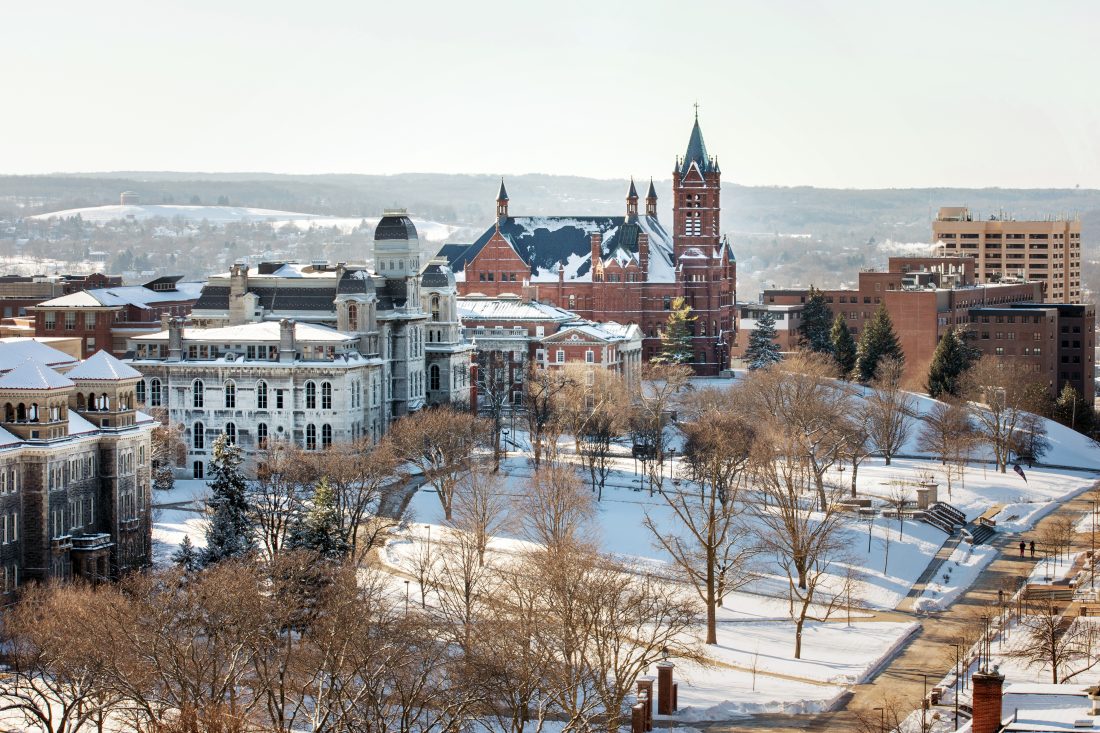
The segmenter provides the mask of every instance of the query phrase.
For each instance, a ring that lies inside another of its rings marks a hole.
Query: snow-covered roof
[[[212,328],[185,328],[183,332],[184,340],[220,342],[276,342],[280,340],[281,324],[276,321],[263,321],[254,323]],[[342,342],[356,339],[357,336],[317,324],[297,322],[294,325],[295,340],[299,342]],[[135,338],[138,341],[168,341],[168,330]]]
[[[105,350],[100,350],[67,373],[67,377],[73,380],[79,379],[83,380],[114,381],[141,377],[141,373],[122,362]]]
[[[80,415],[74,410],[68,410],[68,436],[75,436],[97,432],[98,428]]]
[[[30,337],[9,337],[0,339],[0,372],[29,358],[53,367],[75,364],[78,360],[68,354]]]
[[[576,319],[576,314],[554,306],[537,302],[506,298],[472,297],[461,297],[456,299],[458,315],[465,320],[518,320],[566,322]]]
[[[41,390],[51,390],[72,387],[74,382],[55,371],[45,364],[34,359],[27,359],[0,377],[0,389]]]
[[[7,431],[4,428],[0,427],[0,448],[7,447],[13,445],[17,445],[21,443],[21,439]]]
[[[646,233],[649,243],[648,282],[674,282],[672,237],[656,217],[592,216],[533,216],[529,217],[507,217],[499,222],[499,233],[531,268],[531,282],[557,282],[559,263],[566,281],[591,282],[591,234],[602,234],[602,254],[605,259],[614,259],[625,265],[632,259],[637,259],[639,233]],[[480,252],[497,231],[496,223],[469,246],[447,245],[439,253],[447,257],[456,275]]]
[[[40,303],[39,307],[51,308],[56,307],[105,307],[131,305],[145,307],[157,303],[190,300],[197,300],[203,287],[202,282],[178,282],[174,291],[156,291],[140,286],[124,286],[83,291],[62,296]]]
[[[616,342],[628,340],[634,336],[630,333],[631,329],[639,330],[637,326],[629,325],[625,326],[615,323],[582,322],[575,324],[568,324],[556,333],[546,337],[546,341],[557,341],[568,340],[571,334],[576,333],[605,342]]]

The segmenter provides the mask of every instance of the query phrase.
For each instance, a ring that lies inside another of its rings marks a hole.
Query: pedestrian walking
[[[1033,559],[1035,556],[1035,541],[1031,539],[1030,544],[1030,555]]]
[[[1021,558],[1025,557],[1025,553],[1026,545],[1025,541],[1021,540],[1019,544],[1019,552]]]

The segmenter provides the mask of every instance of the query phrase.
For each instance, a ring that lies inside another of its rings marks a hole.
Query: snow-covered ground
[[[936,611],[945,609],[973,584],[980,573],[998,554],[996,548],[988,545],[973,546],[964,542],[958,545],[941,568],[939,577],[932,579],[926,586],[921,596],[913,605],[914,611]]]

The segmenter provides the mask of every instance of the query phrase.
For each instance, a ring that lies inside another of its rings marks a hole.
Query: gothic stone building
[[[135,409],[140,374],[102,350],[80,363],[43,344],[25,341],[0,344],[0,485],[0,602],[8,599],[22,581],[79,576],[95,582],[147,566],[151,560],[150,485],[150,436],[154,421]]]
[[[644,335],[643,358],[648,361],[660,351],[659,333],[666,323],[674,298],[683,297],[697,318],[694,325],[694,367],[699,374],[715,374],[727,367],[736,326],[736,263],[730,246],[720,233],[721,174],[716,158],[708,156],[697,118],[684,157],[677,159],[673,175],[673,219],[671,233],[658,218],[656,191],[651,180],[643,213],[639,209],[639,196],[632,181],[626,198],[626,216],[511,216],[510,202],[503,180],[498,193],[496,222],[471,245],[446,245],[442,251],[458,276],[460,294],[494,296],[512,294],[564,308],[592,321],[616,321],[640,326]]]
[[[472,347],[464,341],[455,303],[457,290],[453,275],[443,262],[423,262],[416,228],[403,211],[387,212],[375,230],[375,270],[341,264],[260,263],[255,273],[242,263],[208,281],[192,313],[191,325],[172,318],[161,332],[132,339],[129,363],[145,375],[139,397],[148,406],[167,409],[171,422],[183,425],[189,455],[179,473],[199,478],[205,475],[214,440],[221,433],[252,455],[272,440],[289,440],[310,450],[367,437],[377,441],[393,420],[430,404],[466,401],[469,396],[469,369]]]

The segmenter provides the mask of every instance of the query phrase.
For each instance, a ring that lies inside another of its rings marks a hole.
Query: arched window
[[[305,434],[305,450],[316,450],[317,444],[316,426],[311,423],[306,425]]]
[[[429,374],[429,389],[432,391],[436,391],[440,389],[440,369],[438,365],[434,364],[430,367]]]
[[[226,436],[226,442],[230,445],[235,445],[237,442],[237,428],[233,422],[226,423],[224,432]]]
[[[76,409],[82,411],[86,409],[86,401],[84,395],[81,393],[77,393],[77,402]],[[12,409],[10,404],[6,406],[6,416],[8,415],[7,410]],[[6,417],[6,421],[10,422],[11,418]]]
[[[224,406],[227,408],[235,408],[236,404],[236,384],[231,380],[227,380],[224,385]]]
[[[140,380],[136,385],[136,398],[138,403],[142,404],[146,403],[146,386],[144,380]]]
[[[193,461],[193,478],[198,479],[204,479],[204,465],[202,461]]]
[[[205,450],[205,428],[203,422],[197,422],[193,424],[192,431],[192,445],[195,450]]]
[[[322,424],[321,439],[322,448],[326,449],[332,446],[332,428],[330,424]]]
[[[354,331],[358,330],[358,307],[354,304],[350,304],[348,307],[348,326],[349,330]]]
[[[257,381],[256,390],[256,405],[257,409],[268,409],[268,387],[265,381]]]
[[[37,422],[39,419],[39,409],[37,403],[31,403],[28,413],[28,420],[31,422]]]
[[[19,403],[16,409],[16,421],[21,422],[25,422],[27,418],[26,411],[26,407],[24,403]]]
[[[153,378],[150,382],[149,388],[150,394],[149,404],[154,407],[158,407],[162,405],[162,386],[160,378]]]
[[[192,402],[194,408],[200,408],[204,407],[204,385],[202,380],[194,380],[192,387]]]
[[[257,443],[259,449],[267,449],[268,432],[268,428],[267,424],[262,422],[257,424]]]
[[[438,295],[433,295],[430,302],[431,321],[440,321],[440,299]]]
[[[110,399],[107,393],[101,393],[99,400],[99,410],[110,411]]]
[[[316,409],[316,384],[311,381],[307,381],[305,385],[305,409]]]
[[[322,409],[332,409],[332,387],[331,383],[326,381],[322,383],[321,388],[322,397],[321,398],[321,403]]]

